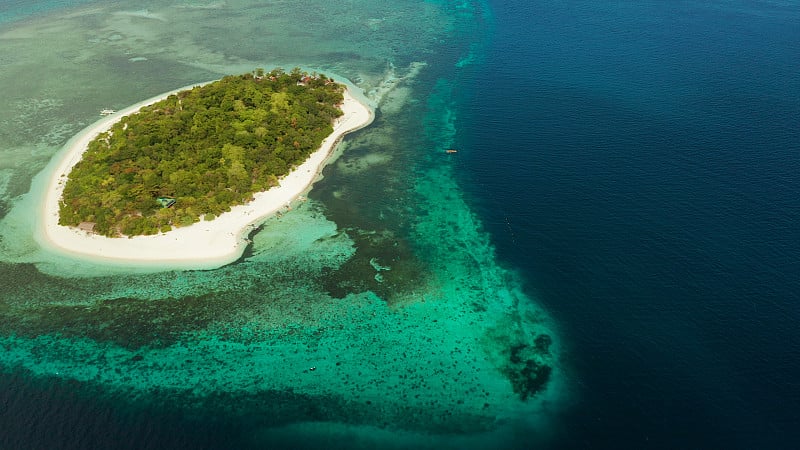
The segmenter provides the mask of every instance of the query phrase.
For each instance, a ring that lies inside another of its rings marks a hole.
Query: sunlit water
[[[559,340],[546,313],[523,291],[516,274],[496,261],[492,244],[453,178],[456,160],[443,151],[455,143],[454,78],[473,63],[493,26],[486,6],[476,2],[175,2],[139,3],[134,9],[115,2],[46,5],[5,9],[0,34],[0,143],[0,337],[4,395],[17,421],[4,430],[4,442],[17,447],[54,445],[143,447],[165,445],[172,439],[196,447],[273,445],[297,448],[323,442],[334,446],[463,447],[509,444],[517,431],[545,435],[545,422],[566,396],[565,374],[559,365]],[[305,203],[282,216],[269,219],[251,236],[253,243],[238,262],[212,271],[179,271],[110,267],[41,250],[32,237],[48,163],[71,136],[97,119],[101,108],[118,109],[180,86],[264,67],[305,67],[352,80],[377,105],[377,120],[368,128],[348,137]],[[148,429],[150,434],[131,440],[89,431],[70,438],[58,433],[32,438],[30,429],[103,428],[110,414],[131,430]],[[19,395],[51,400],[21,403]]]
[[[683,2],[556,0],[345,2],[180,1],[137,3],[52,0],[0,2],[0,428],[0,448],[798,448],[800,348],[800,177],[800,6],[793,0],[706,0]],[[213,271],[185,271],[100,265],[40,249],[32,237],[48,165],[70,137],[96,119],[101,108],[119,109],[180,86],[264,67],[295,65],[353,81],[377,107],[375,123],[347,138],[306,201],[259,227],[241,260]]]

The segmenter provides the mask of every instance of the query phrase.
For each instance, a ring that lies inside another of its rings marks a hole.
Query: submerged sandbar
[[[109,262],[141,264],[146,263],[163,264],[185,268],[213,268],[233,261],[240,257],[245,247],[247,232],[260,221],[284,208],[311,187],[343,135],[368,125],[374,117],[373,110],[355,98],[348,86],[343,93],[344,100],[340,107],[343,114],[333,124],[333,131],[307,159],[279,181],[279,185],[254,195],[254,199],[246,204],[235,206],[209,222],[205,220],[156,235],[113,238],[86,232],[77,228],[59,225],[59,204],[67,177],[72,167],[80,161],[90,142],[121,119],[186,88],[172,91],[139,103],[102,119],[84,130],[68,142],[48,183],[41,211],[42,219],[37,235],[41,244],[58,251],[78,256]]]

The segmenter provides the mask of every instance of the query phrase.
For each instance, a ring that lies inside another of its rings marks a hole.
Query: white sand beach
[[[139,236],[128,238],[109,238],[58,224],[59,203],[68,172],[80,160],[90,141],[122,118],[190,86],[155,97],[122,110],[95,123],[69,141],[47,186],[41,212],[42,220],[36,234],[40,244],[53,250],[119,264],[150,264],[183,268],[209,269],[235,261],[244,251],[248,232],[266,217],[283,210],[312,186],[343,135],[366,126],[372,122],[374,115],[370,108],[358,100],[346,88],[341,108],[344,114],[335,121],[333,133],[326,138],[319,149],[297,168],[280,180],[279,186],[254,195],[254,201],[235,207],[211,221],[201,221],[190,226],[177,228],[167,233],[151,236]]]

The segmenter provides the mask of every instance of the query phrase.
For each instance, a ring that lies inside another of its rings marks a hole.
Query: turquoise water
[[[680,2],[557,0],[346,2],[172,1],[162,2],[5,2],[0,5],[0,409],[0,448],[635,448],[797,448],[800,293],[800,165],[800,9],[794,0],[708,0]],[[378,107],[375,124],[347,138],[305,202],[290,213],[264,221],[241,260],[216,270],[198,271],[108,267],[42,250],[31,237],[47,165],[73,134],[95,121],[101,108],[118,109],[186,84],[276,65],[317,70],[355,82]]]
[[[0,339],[4,394],[13,406],[2,440],[12,446],[156,447],[196,428],[216,437],[188,447],[216,446],[216,439],[242,447],[272,445],[294,447],[326,441],[333,446],[455,447],[501,445],[520,430],[544,436],[548,420],[568,396],[558,337],[546,312],[524,290],[516,272],[497,261],[491,240],[454,179],[459,160],[443,152],[457,142],[456,82],[460,72],[478,60],[492,27],[490,10],[482,3],[401,1],[390,4],[309,2],[286,4],[243,1],[209,2],[151,2],[132,8],[112,2],[96,2],[7,21],[0,29],[0,83],[11,95],[0,98]],[[125,270],[71,259],[41,250],[30,235],[44,178],[40,173],[72,134],[96,120],[101,108],[117,109],[179,86],[262,67],[299,65],[350,79],[378,106],[375,123],[348,137],[304,204],[285,215],[268,219],[252,236],[252,245],[238,262],[211,271]],[[107,412],[132,419],[128,430],[154,429],[147,439],[130,441],[88,431],[58,442],[29,436],[24,429],[70,424],[92,430],[105,420]],[[19,393],[51,401],[24,403],[14,400]]]

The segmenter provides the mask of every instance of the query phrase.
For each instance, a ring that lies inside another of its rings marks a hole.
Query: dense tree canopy
[[[254,193],[267,190],[315,151],[332,131],[332,121],[342,113],[338,106],[343,100],[343,87],[322,75],[308,74],[297,69],[287,73],[279,69],[266,73],[260,68],[253,73],[227,77],[209,84],[180,92],[124,118],[91,142],[83,156],[68,175],[60,205],[59,224],[75,226],[83,222],[95,222],[94,231],[107,236],[127,236],[156,233],[199,221],[201,217],[211,219],[237,205],[248,202]],[[158,198],[175,199],[175,204],[168,208],[159,203]]]

